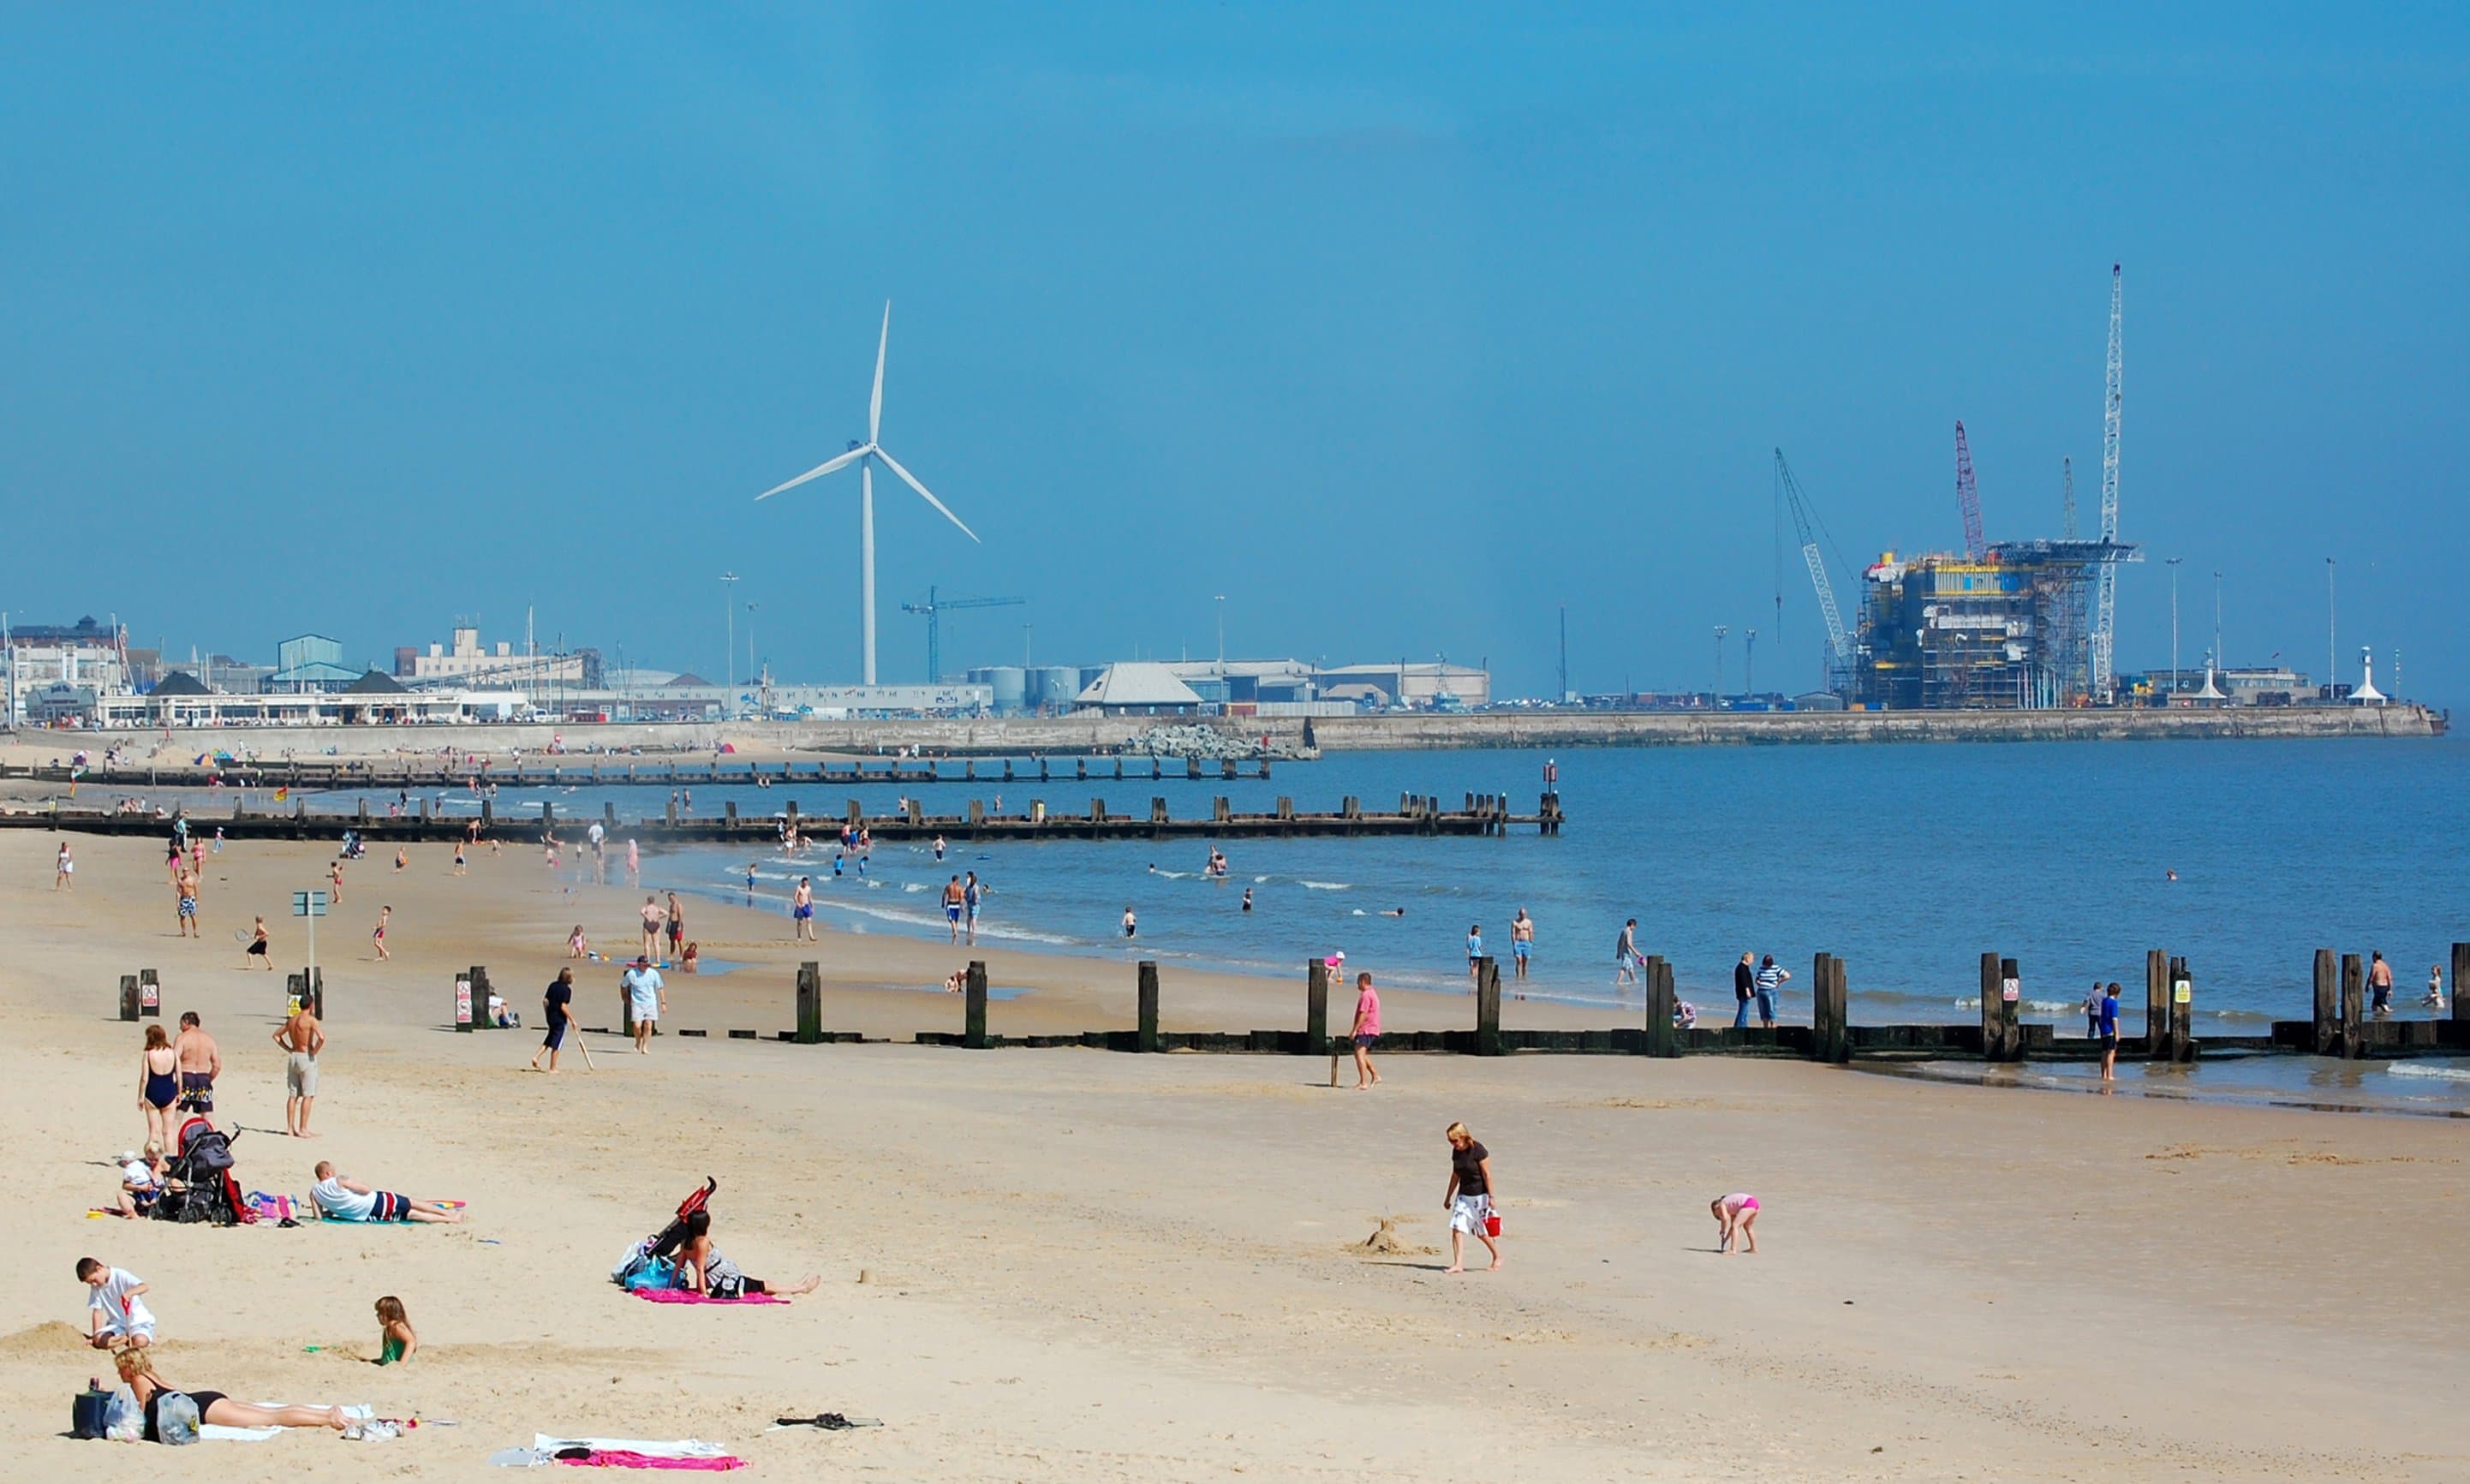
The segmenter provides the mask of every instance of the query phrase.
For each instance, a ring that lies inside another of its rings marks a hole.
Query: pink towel
[[[592,1450],[580,1456],[560,1456],[556,1462],[576,1466],[642,1469],[684,1470],[721,1472],[746,1467],[745,1460],[730,1455],[711,1457],[672,1457],[648,1455],[629,1450]]]
[[[736,1299],[721,1299],[687,1289],[664,1289],[648,1288],[631,1290],[637,1297],[657,1303],[734,1305],[757,1304],[787,1304],[786,1297],[765,1293],[750,1293]]]

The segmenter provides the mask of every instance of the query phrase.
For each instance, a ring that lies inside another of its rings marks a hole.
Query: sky
[[[472,617],[487,638],[594,646],[634,665],[744,673],[751,654],[785,680],[858,676],[857,485],[841,473],[757,505],[752,497],[862,438],[878,323],[892,302],[882,443],[984,538],[974,545],[892,480],[877,484],[880,678],[923,679],[925,590],[1027,602],[946,615],[944,666],[1216,655],[1270,657],[1487,662],[1502,695],[1551,693],[1564,606],[1573,688],[1707,688],[1756,627],[1760,688],[1815,684],[1824,634],[1807,580],[1777,544],[1772,454],[1783,447],[1827,532],[1846,600],[1877,552],[1959,546],[1951,430],[1967,424],[1992,539],[2058,534],[2065,458],[2086,530],[2097,522],[2109,266],[2126,272],[2120,532],[2150,554],[2119,582],[2120,667],[2170,662],[2170,568],[2179,556],[2180,659],[2202,663],[2218,570],[2225,660],[2325,671],[2331,569],[2343,680],[2372,643],[2380,681],[2436,703],[2470,702],[2460,413],[2470,383],[2470,20],[2446,7],[1555,7],[1214,6],[9,7],[0,15],[0,488],[10,530],[0,604],[17,623],[119,615],[136,642],[269,661],[280,638],[318,631],[378,665]]]

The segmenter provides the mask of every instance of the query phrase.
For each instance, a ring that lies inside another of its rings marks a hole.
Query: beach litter
[[[811,1427],[828,1431],[884,1426],[880,1419],[869,1418],[852,1418],[837,1412],[827,1412],[808,1418],[778,1418],[770,1430],[798,1427]]]

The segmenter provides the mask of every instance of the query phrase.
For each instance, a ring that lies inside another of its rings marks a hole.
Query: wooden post
[[[1667,962],[1661,955],[1650,955],[1644,959],[1642,966],[1646,1004],[1644,1033],[1645,1054],[1651,1057],[1670,1058],[1679,1055],[1679,1037],[1674,1023],[1674,994]]]
[[[122,1021],[133,1023],[140,1019],[140,1000],[138,980],[136,974],[123,974],[120,979],[119,995],[119,1017]]]
[[[2002,958],[1999,963],[2000,985],[2000,1048],[1998,1059],[2011,1062],[2022,1061],[2022,1033],[2019,1020],[2021,994],[2019,967],[2016,959]]]
[[[1489,954],[1478,959],[1476,969],[1478,1011],[1477,1035],[1477,1052],[1478,1055],[1494,1056],[1502,1055],[1501,1025],[1501,989],[1497,962]]]
[[[2193,1060],[2193,985],[2184,957],[2175,957],[2170,960],[2169,975],[2172,990],[2169,1044],[2171,1060],[2175,1063],[2184,1063]]]
[[[1305,1034],[1305,1052],[1307,1055],[1319,1055],[1328,1044],[1327,1019],[1330,985],[1327,962],[1322,959],[1315,958],[1307,962],[1307,1006]]]
[[[2168,975],[2167,955],[2162,949],[2148,950],[2146,965],[2146,1052],[2149,1059],[2163,1059],[2167,1054],[2168,998]]]
[[[2361,1027],[2364,1015],[2365,973],[2362,960],[2357,954],[2344,954],[2341,961],[2341,1055],[2346,1059],[2358,1059],[2364,1056],[2365,1049]]]
[[[1829,972],[1832,956],[1825,951],[1814,954],[1810,979],[1812,1028],[1811,1059],[1821,1061],[1829,1060],[1830,1026]]]
[[[2338,1053],[2340,1021],[2338,971],[2334,950],[2320,947],[2314,955],[2313,983],[2313,1052],[2319,1055],[2332,1055]]]
[[[1980,956],[1978,977],[1981,1035],[1985,1057],[1992,1062],[2002,1059],[2003,1044],[2000,957],[1996,952],[1985,952]]]
[[[988,984],[987,968],[983,961],[971,961],[967,968],[966,979],[964,1047],[984,1050],[988,1045],[987,1022]]]
[[[1850,1064],[1849,1018],[1849,998],[1846,962],[1830,955],[1828,992],[1830,1009],[1831,1042],[1829,1059],[1837,1064]]]
[[[2470,1020],[2470,1009],[2463,1005],[2461,995],[2462,983],[2465,976],[2470,976],[2470,942],[2457,942],[2451,945],[2450,1015],[2456,1021]]]
[[[1145,960],[1137,964],[1138,1029],[1136,1034],[1136,1049],[1142,1053],[1155,1053],[1158,1049],[1158,1029],[1160,986],[1157,962]]]
[[[817,961],[807,961],[801,963],[796,975],[795,1001],[796,1024],[795,1041],[799,1044],[817,1044],[823,1040],[820,969]]]

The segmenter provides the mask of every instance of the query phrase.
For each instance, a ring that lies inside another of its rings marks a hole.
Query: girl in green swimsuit
[[[389,1294],[377,1301],[374,1310],[381,1324],[381,1354],[376,1363],[383,1365],[408,1361],[417,1352],[418,1337],[408,1322],[405,1307],[398,1297]]]

